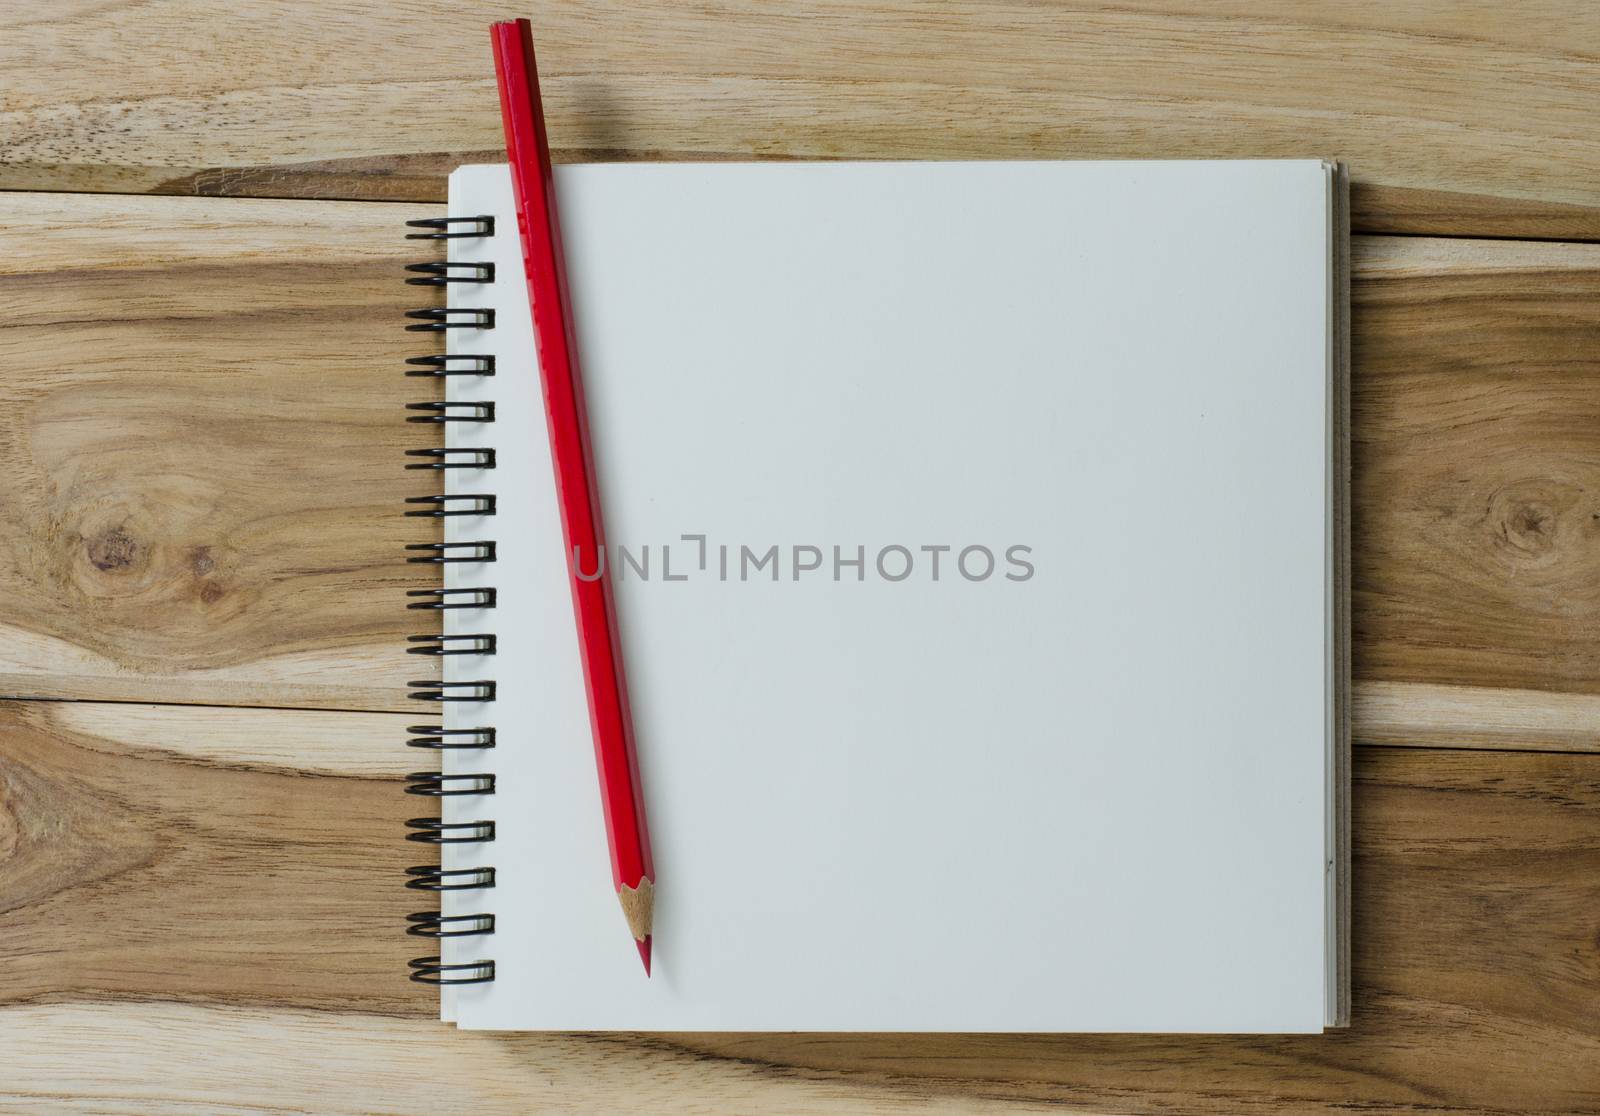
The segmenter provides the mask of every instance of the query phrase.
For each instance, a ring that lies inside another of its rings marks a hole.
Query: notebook
[[[1348,1021],[1348,697],[1345,178],[1337,163],[1310,161],[579,165],[556,169],[569,277],[656,874],[653,977],[644,977],[612,888],[510,180],[505,166],[462,166],[449,180],[448,297],[430,318],[450,360],[419,346],[417,371],[438,375],[444,403],[420,409],[444,426],[442,541],[416,556],[438,563],[444,592],[412,603],[441,606],[443,648],[442,720],[413,729],[413,745],[440,747],[444,777],[418,777],[463,835],[417,876],[456,921],[414,915],[413,932],[438,934],[439,957],[481,979],[441,988],[441,1016],[462,1028],[691,1031],[1316,1032]]]

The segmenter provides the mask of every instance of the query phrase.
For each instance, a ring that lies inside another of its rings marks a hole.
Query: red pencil
[[[650,970],[654,878],[608,570],[600,564],[601,576],[593,581],[576,576],[578,569],[597,568],[604,543],[558,219],[552,172],[528,19],[493,23],[491,31],[499,93],[538,350],[547,421],[567,551],[572,561],[569,571],[615,888],[648,976]]]

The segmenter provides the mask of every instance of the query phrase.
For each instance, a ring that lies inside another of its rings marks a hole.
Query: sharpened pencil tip
[[[647,936],[641,940],[635,940],[647,977],[651,974],[651,950],[652,936]]]

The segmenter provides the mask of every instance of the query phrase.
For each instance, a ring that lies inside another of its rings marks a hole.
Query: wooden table
[[[1341,155],[1354,165],[1356,209],[1354,383],[1356,708],[1354,1026],[1315,1038],[464,1034],[434,1022],[430,991],[404,981],[401,772],[407,767],[403,590],[425,583],[399,550],[425,534],[397,509],[419,487],[398,456],[428,436],[397,420],[418,382],[402,380],[403,218],[436,212],[451,165],[499,156],[486,24],[504,8],[426,0],[392,6],[162,0],[44,5],[5,0],[1,24],[0,222],[0,695],[0,789],[0,1109],[17,1112],[1074,1111],[1600,1112],[1600,136],[1600,6],[1580,0],[1497,6],[1147,0],[1111,5],[1005,0],[748,3],[616,0],[535,8],[558,159]],[[1274,508],[1240,508],[1230,531],[1272,531]]]

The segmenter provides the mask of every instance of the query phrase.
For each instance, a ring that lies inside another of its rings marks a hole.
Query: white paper
[[[654,978],[644,978],[612,887],[507,170],[465,167],[451,177],[452,214],[495,213],[495,238],[451,242],[452,258],[496,261],[492,287],[451,286],[452,305],[494,305],[494,331],[453,331],[454,351],[498,354],[496,377],[451,379],[452,398],[495,400],[494,425],[450,425],[450,444],[495,446],[498,469],[448,474],[451,491],[496,493],[496,517],[447,520],[448,537],[496,539],[495,565],[445,568],[450,585],[494,585],[496,610],[446,613],[449,630],[497,633],[496,657],[446,659],[450,678],[495,677],[496,703],[451,709],[452,723],[497,725],[495,751],[445,754],[453,769],[496,772],[496,796],[446,800],[449,817],[494,817],[493,844],[446,847],[447,864],[494,864],[496,889],[447,895],[448,911],[495,911],[495,934],[447,941],[447,958],[494,957],[496,982],[460,990],[447,1008],[464,1027],[639,1030],[1320,1031],[1326,1014],[1328,451],[1330,194],[1327,168],[1312,162],[651,165],[563,166],[556,179],[611,560],[650,547],[650,579],[624,569],[615,589],[657,873]],[[777,545],[781,572],[740,580],[739,551]],[[997,557],[987,580],[961,577],[957,553],[981,545]],[[911,552],[912,575],[888,581],[873,559],[895,545]],[[793,577],[795,545],[820,548],[823,568]],[[833,580],[832,547],[867,564]],[[1034,571],[1025,581],[1005,553],[1017,545]],[[719,545],[733,548],[729,580],[719,579]]]

